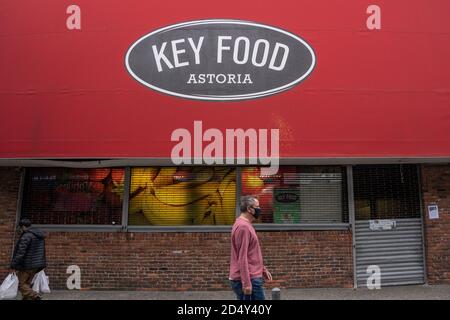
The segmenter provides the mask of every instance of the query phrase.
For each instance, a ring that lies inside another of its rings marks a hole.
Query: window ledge
[[[230,233],[232,226],[217,226],[213,225],[211,226],[128,226],[126,231],[131,232],[155,232],[159,233],[168,232],[191,233],[196,232],[205,233],[209,232],[222,233]],[[335,223],[333,224],[254,224],[256,231],[316,231],[339,230],[350,230],[350,223]],[[125,232],[125,230],[121,225],[109,226],[111,225],[54,225],[34,224],[35,227],[47,232]]]
[[[122,225],[60,225],[38,224],[33,224],[33,227],[36,227],[46,232],[118,232],[123,231]]]
[[[327,224],[321,223],[323,224],[255,224],[255,229],[258,231],[316,231],[337,230],[350,230],[350,223],[335,223]]]

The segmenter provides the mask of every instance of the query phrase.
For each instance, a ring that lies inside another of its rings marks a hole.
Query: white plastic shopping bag
[[[40,287],[40,280],[36,279],[39,277],[37,277],[39,273],[36,273],[33,278],[31,282],[32,287],[33,288],[31,289],[37,293],[39,293]]]
[[[50,293],[49,283],[49,279],[46,275],[44,271],[45,270],[42,270],[35,275],[32,281],[32,288],[35,292],[40,293]]]
[[[18,288],[19,282],[18,278],[15,273],[11,273],[5,279],[0,287],[0,300],[3,299],[14,299],[17,295]]]

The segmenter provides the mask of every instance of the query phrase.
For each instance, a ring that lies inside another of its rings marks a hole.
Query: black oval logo
[[[299,196],[297,194],[288,192],[286,193],[281,193],[276,196],[277,203],[278,202],[285,203],[289,203],[298,201],[299,200]]]
[[[163,93],[179,97],[202,100],[221,101],[252,99],[272,95],[289,89],[298,84],[312,72],[316,61],[313,49],[303,39],[289,32],[273,27],[252,22],[236,20],[200,20],[173,25],[156,30],[138,39],[128,50],[125,60],[127,70],[137,81],[150,88]]]

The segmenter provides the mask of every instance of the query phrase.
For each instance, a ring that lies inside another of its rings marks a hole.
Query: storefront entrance
[[[355,229],[356,281],[357,287],[365,287],[376,282],[374,276],[380,275],[379,285],[384,286],[414,284],[421,284],[425,283],[424,268],[424,257],[421,207],[419,182],[417,166],[413,165],[360,165],[353,167],[353,175],[355,210]]]

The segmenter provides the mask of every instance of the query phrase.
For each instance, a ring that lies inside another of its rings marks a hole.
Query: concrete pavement
[[[332,288],[308,289],[281,289],[281,300],[423,300],[450,300],[450,285],[429,286],[429,285],[414,285],[410,286],[406,286],[386,287],[379,290]],[[43,295],[43,300],[234,300],[234,294],[230,291],[199,291],[177,292],[145,291],[88,291],[66,290],[54,290],[52,293]],[[266,298],[271,299],[271,292],[269,289],[266,293]]]

